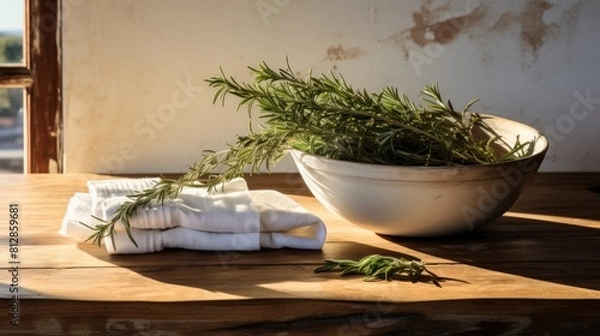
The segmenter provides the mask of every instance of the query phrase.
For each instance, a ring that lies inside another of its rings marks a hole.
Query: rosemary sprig
[[[242,175],[246,166],[250,167],[252,172],[258,173],[263,164],[268,170],[283,157],[284,153],[281,147],[285,146],[286,138],[285,133],[266,129],[261,132],[238,137],[238,141],[226,151],[219,152],[205,151],[203,159],[197,162],[189,168],[188,172],[177,179],[169,179],[162,177],[153,187],[128,196],[130,200],[119,206],[112,217],[107,221],[94,217],[99,223],[93,226],[83,223],[79,223],[94,231],[86,241],[91,241],[99,246],[104,238],[109,237],[112,241],[113,246],[116,246],[114,240],[116,225],[121,224],[131,241],[138,246],[131,232],[130,219],[138,209],[162,203],[168,199],[176,197],[185,186],[207,186],[213,190],[218,184]],[[224,165],[228,166],[227,170],[219,175],[210,175],[212,171]],[[237,165],[229,165],[235,160]],[[202,179],[207,175],[208,179]]]
[[[422,261],[410,260],[403,258],[397,258],[389,256],[384,256],[377,254],[373,254],[364,257],[358,261],[350,260],[326,259],[324,265],[314,270],[315,273],[328,271],[332,271],[337,269],[341,270],[341,275],[345,276],[353,274],[360,274],[365,275],[363,281],[378,281],[382,280],[391,281],[393,276],[398,276],[405,273],[412,282],[416,282],[423,272],[428,273],[432,278],[434,283],[439,286],[438,277],[433,273],[427,269]]]
[[[125,202],[119,206],[110,220],[106,221],[100,218],[93,216],[95,220],[101,223],[94,226],[79,222],[95,232],[85,241],[91,241],[99,246],[101,245],[102,241],[105,237],[110,237],[112,241],[113,246],[115,246],[114,236],[116,235],[116,224],[121,222],[130,240],[134,243],[136,247],[138,246],[132,234],[131,229],[130,220],[138,208],[142,207],[146,207],[156,202],[161,203],[165,200],[176,195],[179,191],[177,188],[179,184],[176,180],[162,178],[157,182],[153,188],[142,191],[134,195],[128,196],[131,200]]]
[[[530,142],[516,144],[501,154],[495,148],[507,148],[506,144],[485,122],[479,114],[466,111],[476,100],[471,101],[462,112],[456,111],[449,100],[445,102],[436,83],[421,90],[423,106],[416,104],[394,87],[388,87],[373,93],[352,88],[340,74],[332,73],[315,77],[310,73],[304,78],[298,77],[290,66],[276,70],[263,63],[256,67],[248,67],[255,78],[253,83],[238,82],[235,78],[226,76],[221,68],[221,76],[206,79],[207,84],[216,90],[213,103],[221,101],[224,105],[227,95],[239,97],[238,109],[245,105],[251,121],[254,107],[258,107],[258,116],[262,123],[258,132],[251,127],[247,135],[239,136],[236,142],[223,152],[205,151],[202,158],[189,168],[188,172],[176,180],[161,178],[154,187],[129,196],[130,200],[120,206],[111,218],[94,226],[87,226],[95,231],[88,239],[100,245],[104,238],[109,237],[114,240],[115,226],[121,223],[132,242],[130,219],[139,208],[161,203],[167,199],[176,197],[185,186],[204,186],[211,189],[245,173],[259,173],[262,167],[271,168],[292,148],[331,159],[390,165],[418,165],[427,166],[483,164],[511,160],[527,153],[532,147]],[[483,137],[475,135],[475,128],[488,135]],[[223,172],[213,176],[213,171],[220,168]]]

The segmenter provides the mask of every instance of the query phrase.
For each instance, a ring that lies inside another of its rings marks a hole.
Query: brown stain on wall
[[[479,5],[470,12],[462,12],[453,9],[451,1],[433,8],[431,0],[426,0],[421,6],[419,12],[413,12],[413,20],[414,24],[411,28],[399,31],[378,42],[388,43],[403,49],[405,58],[409,59],[409,54],[408,41],[412,42],[420,47],[424,47],[430,44],[448,44],[455,40],[458,36],[469,31],[474,27],[485,17],[486,7],[484,4]]]
[[[511,12],[505,12],[500,15],[500,16],[496,22],[487,30],[490,32],[503,33],[507,31],[513,24],[513,23],[517,21],[518,17],[519,16],[515,13]]]
[[[364,52],[358,47],[345,48],[340,44],[332,46],[328,47],[326,53],[326,60],[331,61],[341,61],[345,60],[358,59]]]
[[[402,49],[404,52],[404,56],[408,61],[409,55],[409,50],[407,46],[407,41],[409,40],[409,36],[408,31],[399,31],[382,40],[378,40],[378,42],[381,42],[391,44],[397,47]]]
[[[545,11],[553,7],[553,5],[544,0],[530,0],[526,5],[525,10],[522,11],[519,17],[521,28],[521,43],[530,47],[534,56],[537,57],[540,49],[544,43],[546,38],[550,31],[550,26],[544,22],[543,17]]]
[[[520,29],[519,39],[524,53],[530,53],[537,59],[540,49],[550,39],[556,37],[559,25],[546,23],[543,18],[545,12],[555,6],[545,0],[529,0],[517,10],[508,9],[500,15],[496,21],[490,24],[493,19],[489,13],[488,3],[483,2],[469,12],[462,11],[458,8],[452,8],[450,1],[436,7],[432,7],[432,0],[426,0],[417,12],[412,13],[414,25],[410,28],[399,31],[378,42],[391,44],[403,50],[405,58],[408,59],[410,43],[422,48],[432,44],[446,45],[454,42],[458,36],[465,35],[474,40],[489,38],[489,33],[504,34],[517,25]],[[569,9],[565,10],[561,19],[571,30],[573,26],[569,21],[573,21],[579,6],[578,1]]]
[[[413,20],[415,24],[408,32],[410,37],[413,42],[422,47],[432,43],[447,44],[451,42],[463,32],[474,26],[484,17],[485,11],[485,7],[481,4],[471,12],[451,17],[441,20],[440,19],[444,12],[447,13],[447,7],[449,3],[434,10],[432,10],[422,5],[421,12],[413,13]]]
[[[539,55],[539,51],[546,41],[553,37],[557,27],[551,24],[547,24],[543,19],[544,13],[555,6],[545,0],[528,0],[523,9],[519,12],[504,12],[488,31],[496,33],[506,33],[511,27],[516,25],[520,27],[520,40],[523,52],[531,52],[536,59]],[[562,21],[571,22],[568,26],[572,26],[572,19],[573,13],[578,7],[580,3],[576,3],[574,7],[565,11]]]

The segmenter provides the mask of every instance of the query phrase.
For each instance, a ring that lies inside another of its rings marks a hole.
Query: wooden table
[[[105,250],[91,245],[77,244],[57,234],[68,201],[74,192],[86,192],[86,180],[110,177],[93,175],[0,175],[2,220],[0,227],[0,335],[40,334],[45,335],[137,335],[286,334],[325,335],[431,334],[490,335],[502,334],[545,335],[600,335],[600,174],[539,174],[512,211],[476,233],[444,239],[407,239],[383,237],[356,227],[328,213],[307,191],[297,174],[280,174],[248,178],[251,189],[270,188],[282,191],[322,218],[328,227],[328,238],[322,251],[270,250],[256,252],[206,252],[171,250],[149,255],[108,255]],[[417,283],[406,281],[364,283],[361,277],[340,278],[337,273],[312,273],[324,258],[358,258],[373,253],[415,257],[425,261],[430,269],[446,280],[438,288],[425,277]],[[19,205],[19,253],[12,260],[9,249],[9,204]],[[19,326],[11,325],[10,311],[18,309]],[[18,301],[11,299],[11,285],[18,284]],[[18,266],[15,278],[10,273]]]

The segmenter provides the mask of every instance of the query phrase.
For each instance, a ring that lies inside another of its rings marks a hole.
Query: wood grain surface
[[[600,225],[600,174],[564,174],[539,174],[510,212],[478,231],[463,235],[436,239],[412,239],[381,236],[359,228],[329,213],[314,199],[296,174],[259,175],[246,178],[251,189],[275,189],[285,193],[322,218],[329,231],[323,251],[269,250],[253,252],[208,252],[173,250],[143,255],[108,255],[104,249],[72,241],[57,234],[68,200],[76,192],[85,192],[87,180],[113,177],[86,174],[76,175],[0,175],[1,190],[0,203],[8,219],[8,204],[19,204],[19,326],[9,325],[11,304],[8,223],[0,226],[0,333],[8,335],[105,335],[292,334],[373,335],[394,334],[499,335],[595,335],[600,333]],[[337,273],[312,273],[324,258],[358,258],[374,253],[421,259],[443,280],[439,288],[425,275],[416,283],[401,279],[391,282],[364,283],[361,276],[341,278]]]

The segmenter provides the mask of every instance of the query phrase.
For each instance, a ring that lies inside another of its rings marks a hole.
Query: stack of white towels
[[[132,234],[138,246],[129,239],[121,223],[116,224],[117,233],[113,242],[109,237],[102,240],[109,254],[151,253],[160,251],[166,248],[175,248],[210,251],[251,251],[263,248],[279,249],[288,248],[318,250],[322,248],[326,235],[326,228],[321,220],[284,194],[273,190],[249,190],[244,179],[239,178],[216,187],[216,191],[209,192],[205,187],[185,187],[178,196],[137,210],[130,220]],[[82,242],[95,232],[80,223],[83,222],[92,227],[100,223],[92,215],[108,222],[120,205],[129,200],[128,196],[154,186],[158,179],[114,179],[91,181],[87,184],[90,193],[76,193],[70,200],[60,231],[61,235],[70,236]]]

